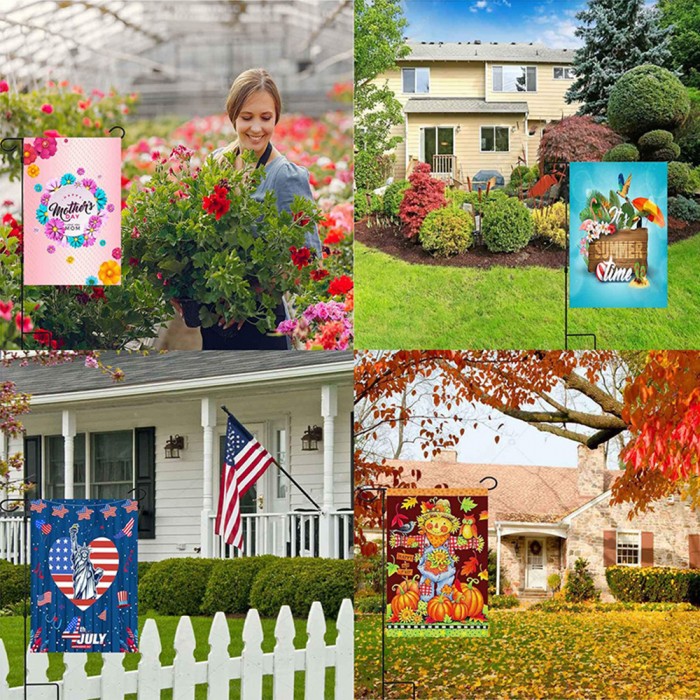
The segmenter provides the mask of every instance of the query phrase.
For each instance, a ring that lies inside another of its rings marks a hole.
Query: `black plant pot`
[[[181,306],[184,321],[187,327],[196,328],[201,326],[201,322],[199,312],[201,306],[200,302],[189,299],[181,299],[179,302]]]

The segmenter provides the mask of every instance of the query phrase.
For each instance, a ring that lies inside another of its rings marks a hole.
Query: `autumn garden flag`
[[[440,637],[447,636],[488,636],[488,548],[487,544],[488,512],[486,489],[388,489],[386,498],[387,516],[387,593],[386,634],[392,636]]]
[[[24,262],[24,285],[113,285],[121,282],[121,138],[72,138],[46,136],[23,139],[23,209],[25,237]]]
[[[663,308],[667,307],[667,164],[658,162],[588,162],[570,164],[570,307]]]
[[[39,500],[31,502],[31,635],[30,648],[32,652],[138,652],[137,629],[137,562],[138,502],[128,500]]]

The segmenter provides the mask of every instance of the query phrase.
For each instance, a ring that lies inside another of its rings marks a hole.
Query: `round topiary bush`
[[[694,189],[693,182],[693,175],[691,167],[686,163],[672,161],[668,163],[668,195],[685,195],[692,194]]]
[[[662,148],[666,148],[672,145],[674,141],[673,133],[662,129],[655,129],[644,134],[639,138],[638,143],[639,148],[645,151],[653,151]]]
[[[677,159],[680,155],[681,150],[679,145],[675,143],[671,143],[670,146],[657,149],[654,151],[647,154],[647,158],[652,161],[665,162],[669,162]]]
[[[282,605],[289,605],[294,617],[305,617],[308,613],[312,603],[317,600],[321,602],[326,617],[336,617],[343,598],[352,598],[354,590],[354,565],[352,560],[343,560],[300,558],[281,559],[273,566],[265,568],[257,575],[251,590],[250,601],[251,607],[257,608],[261,616],[272,617],[277,615]]]
[[[666,129],[672,130],[684,123],[690,111],[690,102],[686,89],[678,78],[668,70],[658,66],[646,64],[630,69],[620,77],[610,93],[607,111],[608,122],[615,131],[635,139],[652,130]]]
[[[614,162],[618,161],[623,162],[632,162],[639,161],[640,156],[638,148],[629,142],[624,144],[620,144],[607,151],[603,157],[603,161],[608,162]]]
[[[201,608],[202,614],[213,615],[219,611],[229,614],[236,614],[245,613],[250,607],[250,592],[255,579],[262,570],[278,562],[280,558],[272,555],[248,557],[226,560],[222,560],[215,564],[209,578]]]
[[[410,184],[408,180],[402,179],[394,182],[389,185],[384,193],[383,206],[384,214],[394,220],[399,221],[399,211],[405,190],[409,188]]]
[[[25,585],[24,581],[27,565],[16,565],[4,559],[0,559],[0,609],[4,608],[22,601],[24,597]]]
[[[427,251],[437,257],[446,257],[466,253],[473,243],[473,218],[467,211],[454,207],[431,211],[422,222],[419,237],[420,243]]]
[[[153,610],[162,615],[195,615],[199,613],[213,566],[220,561],[215,559],[200,559],[187,557],[167,559],[153,564],[138,585],[139,604],[142,611]]]
[[[463,202],[471,204],[475,214],[482,215],[485,208],[489,205],[508,200],[509,196],[501,189],[497,189],[488,191],[488,195],[484,190],[480,192],[476,191],[466,192],[463,198]]]
[[[359,189],[355,191],[353,200],[354,204],[354,220],[359,221],[366,217],[369,212],[369,205],[367,200],[366,191]]]
[[[482,222],[482,235],[487,248],[492,252],[513,252],[521,249],[526,246],[532,237],[534,229],[534,222],[527,207],[514,198],[509,198],[485,207]]]

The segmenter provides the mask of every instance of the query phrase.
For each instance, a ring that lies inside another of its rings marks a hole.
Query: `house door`
[[[526,588],[546,590],[546,581],[545,552],[544,548],[545,544],[543,539],[530,539],[526,541]]]
[[[454,127],[423,127],[421,130],[421,160],[427,163],[431,166],[431,170],[436,174],[451,174],[453,170],[452,164],[454,153]]]

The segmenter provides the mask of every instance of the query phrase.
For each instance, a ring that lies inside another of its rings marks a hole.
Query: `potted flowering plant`
[[[275,309],[284,293],[296,291],[309,275],[308,270],[297,262],[312,253],[304,247],[305,235],[320,218],[307,199],[295,197],[290,212],[278,212],[273,194],[268,192],[261,203],[251,196],[265,176],[264,168],[255,168],[250,154],[244,155],[245,167],[237,171],[233,166],[234,154],[226,154],[221,164],[211,157],[201,165],[192,151],[181,145],[174,148],[169,157],[161,159],[146,186],[131,191],[122,222],[125,258],[168,299],[181,302],[187,325],[210,327],[223,318],[225,323],[246,319],[262,332],[273,331],[275,326]]]

